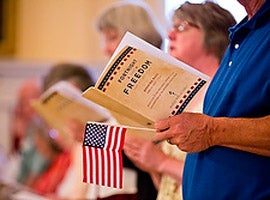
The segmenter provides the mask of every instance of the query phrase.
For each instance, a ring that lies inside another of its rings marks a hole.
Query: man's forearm
[[[211,139],[213,145],[217,145],[224,146],[253,153],[265,156],[270,156],[270,116],[259,118],[215,118],[214,122],[214,126],[212,130],[212,135]]]

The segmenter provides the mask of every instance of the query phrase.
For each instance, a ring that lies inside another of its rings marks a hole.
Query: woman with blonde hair
[[[137,36],[158,48],[161,48],[163,43],[162,30],[154,16],[150,8],[145,4],[141,2],[140,3],[132,1],[121,1],[113,4],[102,12],[98,18],[96,24],[97,29],[101,35],[101,39],[103,44],[102,48],[105,55],[111,57],[121,40],[124,35],[127,31]],[[155,200],[156,198],[157,192],[149,174],[135,167],[133,163],[124,155],[123,157],[124,167],[127,171],[134,173],[136,178],[134,180],[131,177],[124,181],[127,182],[133,182],[137,191],[135,194],[135,199],[142,200]],[[133,199],[132,192],[130,196],[126,196],[120,193],[119,198],[126,199]],[[130,188],[126,191],[130,194]]]
[[[146,4],[138,3],[134,3],[130,1],[126,1],[122,2],[118,2],[113,4],[108,8],[103,11],[98,18],[96,25],[98,30],[101,34],[103,43],[104,44],[103,48],[105,55],[111,56],[122,38],[127,31],[130,32],[158,48],[161,48],[163,40],[162,34],[162,30],[157,22],[154,17],[152,11],[148,8]]]

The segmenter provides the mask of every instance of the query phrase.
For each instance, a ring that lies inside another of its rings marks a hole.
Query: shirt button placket
[[[234,49],[237,50],[240,46],[237,42],[234,46]],[[231,67],[233,63],[233,61],[231,60],[228,62],[228,66]]]

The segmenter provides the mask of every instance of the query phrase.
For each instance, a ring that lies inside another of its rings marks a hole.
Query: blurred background
[[[15,103],[17,91],[22,82],[27,79],[43,76],[47,70],[53,63],[62,62],[76,62],[87,66],[96,79],[100,74],[109,58],[105,57],[101,50],[101,39],[95,27],[95,20],[102,10],[117,0],[101,0],[97,1],[93,0],[0,0],[0,120],[1,124],[0,133],[0,146],[4,151],[8,152],[10,147],[10,132],[9,127],[11,116],[10,116]],[[166,30],[171,26],[167,23],[170,21],[170,13],[182,3],[186,1],[180,0],[145,0],[144,2],[148,4],[153,11],[155,17],[159,20],[160,24],[164,29],[164,37],[166,37]],[[237,6],[231,2],[236,2],[236,0],[228,0],[224,1],[215,1],[232,12],[238,22],[245,16],[245,12],[241,5]],[[203,2],[201,1],[190,1],[193,2]],[[135,1],[144,1],[142,0],[132,0]]]

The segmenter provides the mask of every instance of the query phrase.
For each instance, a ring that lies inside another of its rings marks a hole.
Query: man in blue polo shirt
[[[185,200],[234,199],[270,199],[270,0],[238,0],[246,9],[248,16],[237,25],[229,30],[231,43],[226,52],[219,69],[211,83],[206,95],[204,103],[204,114],[185,113],[156,122],[157,134],[156,139],[167,139],[169,143],[177,145],[180,149],[188,152],[183,175],[183,194]]]

